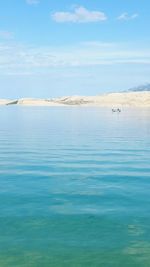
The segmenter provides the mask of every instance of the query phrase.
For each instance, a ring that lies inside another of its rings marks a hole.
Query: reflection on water
[[[62,108],[34,107],[10,107],[1,107],[0,116],[0,241],[0,267],[11,267],[65,266],[120,267],[132,266],[141,267],[148,267],[150,260],[150,202],[149,198],[150,186],[149,180],[150,176],[150,109],[124,109],[121,114],[113,114],[110,109],[74,107]]]

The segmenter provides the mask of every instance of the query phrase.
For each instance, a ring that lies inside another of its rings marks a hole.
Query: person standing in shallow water
[[[119,112],[120,114],[121,110],[122,109],[116,108],[118,109],[112,109],[112,112]]]

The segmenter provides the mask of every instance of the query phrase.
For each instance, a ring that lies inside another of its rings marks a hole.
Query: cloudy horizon
[[[17,0],[12,4],[11,0],[7,0],[0,4],[0,77],[1,86],[0,93],[0,98],[27,97],[49,97],[67,95],[91,95],[98,94],[110,91],[120,91],[135,86],[149,82],[150,66],[150,55],[148,31],[147,27],[149,19],[148,12],[148,8],[150,5],[147,0],[144,5],[135,3],[130,4],[129,0],[125,1],[121,4],[116,6],[112,0],[105,3],[90,3],[90,1],[79,1],[75,4],[68,0],[64,0],[60,3],[54,3],[49,0],[21,0],[19,4]]]

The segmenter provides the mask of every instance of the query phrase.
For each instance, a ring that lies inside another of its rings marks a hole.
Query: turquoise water
[[[30,107],[0,107],[0,267],[110,267],[150,267],[150,109],[124,109],[121,114],[112,114],[110,109],[69,107],[64,108]]]

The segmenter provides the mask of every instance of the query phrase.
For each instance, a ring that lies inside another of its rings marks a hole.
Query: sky
[[[121,91],[150,82],[150,30],[148,25],[150,25],[150,0],[47,0],[0,0],[0,98],[22,98],[26,97],[47,98],[69,95],[97,95],[103,93]]]

